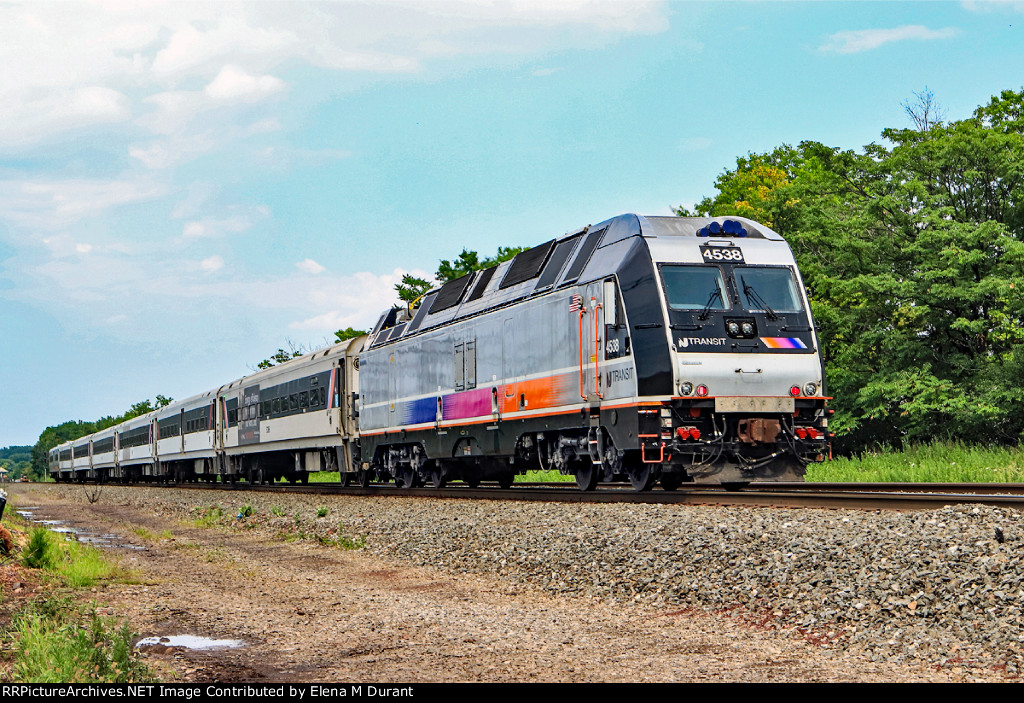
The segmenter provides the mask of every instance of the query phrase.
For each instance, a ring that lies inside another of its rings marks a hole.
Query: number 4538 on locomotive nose
[[[804,287],[788,244],[772,229],[743,218],[676,218],[625,214],[537,246],[502,264],[455,279],[428,293],[417,309],[392,309],[380,317],[360,358],[362,477],[395,480],[400,485],[444,485],[449,481],[512,483],[515,475],[535,468],[573,475],[581,489],[590,490],[600,481],[628,481],[639,491],[659,483],[669,491],[686,482],[722,484],[731,489],[755,480],[795,480],[803,476],[807,462],[823,460],[828,453],[828,409],[819,347]]]

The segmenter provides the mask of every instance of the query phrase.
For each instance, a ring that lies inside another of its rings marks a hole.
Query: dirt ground
[[[954,681],[977,680],[978,672],[934,669],[872,662],[862,656],[823,649],[790,632],[767,631],[725,614],[608,605],[590,598],[553,596],[516,583],[422,568],[313,542],[273,540],[241,529],[195,526],[170,515],[147,514],[113,502],[67,502],[42,488],[17,487],[13,496],[20,506],[38,506],[34,518],[54,518],[96,533],[112,534],[123,563],[137,574],[137,584],[109,584],[82,595],[99,605],[101,614],[126,618],[142,636],[192,635],[244,641],[243,646],[205,651],[162,646],[143,650],[167,682],[711,682]],[[31,587],[13,597],[6,582],[3,598],[31,597]],[[982,674],[987,680],[997,680],[998,672]]]

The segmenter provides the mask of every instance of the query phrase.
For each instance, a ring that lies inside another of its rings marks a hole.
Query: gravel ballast
[[[962,506],[910,513],[735,507],[553,503],[284,495],[240,491],[217,493],[164,489],[155,503],[152,492],[105,486],[103,499],[195,519],[213,505],[223,506],[226,521],[261,530],[361,543],[368,552],[451,571],[495,575],[570,597],[577,594],[617,603],[733,611],[766,627],[792,631],[826,648],[860,650],[876,661],[924,663],[937,667],[1003,668],[1014,677],[1024,665],[1024,637],[1020,622],[1024,594],[1021,513],[1003,508]],[[235,518],[244,504],[252,506],[252,517]],[[74,492],[77,488],[60,486],[49,490]],[[326,517],[316,517],[319,506],[327,507]]]

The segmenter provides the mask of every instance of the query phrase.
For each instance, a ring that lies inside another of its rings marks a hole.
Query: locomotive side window
[[[459,343],[455,345],[454,354],[454,364],[455,390],[460,391],[465,389],[465,347],[463,343]]]
[[[782,313],[792,313],[801,312],[803,308],[793,275],[790,269],[781,267],[735,267],[734,272],[741,300],[748,310]]]
[[[475,340],[466,342],[465,353],[465,377],[466,387],[471,389],[476,387],[476,347]]]
[[[675,310],[728,310],[728,298],[721,270],[716,267],[677,265],[666,265],[661,267],[662,275],[669,307]]]

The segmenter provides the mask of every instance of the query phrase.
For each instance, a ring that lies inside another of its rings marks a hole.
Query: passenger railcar
[[[50,453],[51,474],[59,480],[182,481],[244,478],[254,485],[282,478],[301,482],[313,471],[339,470],[344,481],[394,480],[399,486],[442,485],[459,478],[473,486],[487,479],[508,487],[516,475],[531,469],[554,469],[573,477],[584,491],[603,481],[627,480],[640,491],[658,482],[669,491],[688,481],[737,487],[753,480],[799,479],[809,463],[828,455],[828,412],[822,364],[808,302],[792,253],[780,234],[747,219],[648,217],[626,214],[539,245],[499,265],[465,275],[427,293],[417,308],[393,308],[383,314],[369,335],[300,357],[59,447]]]
[[[50,474],[58,481],[114,480],[124,482],[228,481],[234,482],[241,478],[258,485],[282,478],[305,482],[310,471],[341,471],[345,477],[356,476],[358,452],[354,405],[358,397],[357,355],[365,336],[350,342],[323,349],[140,416],[90,436],[61,445],[50,452]]]

